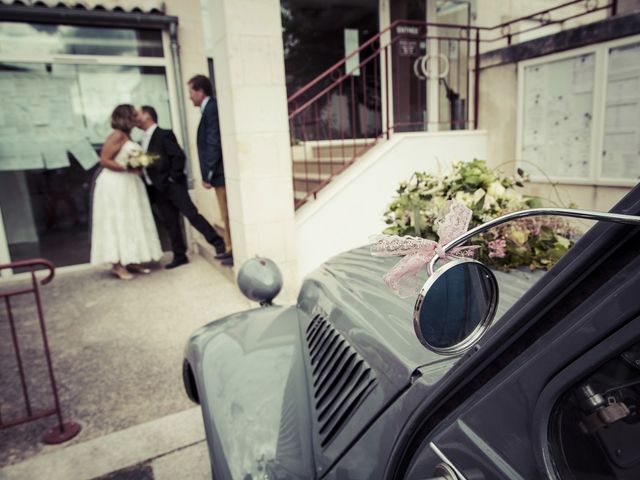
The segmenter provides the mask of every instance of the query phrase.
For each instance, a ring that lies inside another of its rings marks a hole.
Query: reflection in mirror
[[[471,346],[486,330],[493,319],[498,301],[497,283],[493,274],[487,267],[477,261],[465,259],[451,262],[439,269],[425,284],[417,300],[414,313],[414,325],[418,338],[428,349],[441,353],[458,353]]]

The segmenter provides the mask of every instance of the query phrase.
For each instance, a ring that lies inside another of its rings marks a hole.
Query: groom
[[[168,231],[173,252],[173,260],[164,268],[171,269],[187,263],[186,248],[180,224],[180,212],[184,215],[195,229],[199,231],[209,243],[213,245],[218,254],[223,253],[225,249],[224,241],[202,215],[197,210],[188,193],[186,177],[184,173],[185,161],[185,155],[172,131],[160,128],[157,124],[158,118],[155,109],[150,106],[143,106],[137,109],[138,126],[144,131],[142,146],[145,152],[160,156],[151,166],[144,169],[142,173],[143,179],[147,185],[151,203],[156,205],[162,217],[162,223]]]

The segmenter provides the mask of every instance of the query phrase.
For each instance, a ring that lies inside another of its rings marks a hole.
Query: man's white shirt
[[[145,129],[142,139],[142,147],[144,152],[146,153],[148,149],[151,137],[155,131],[158,126],[157,124],[154,124],[146,130]],[[148,174],[145,167],[142,171],[145,182],[149,185],[153,185],[152,184],[151,180]]]
[[[202,114],[203,113],[205,109],[206,105],[207,105],[211,98],[212,97],[207,96],[202,102],[200,106],[200,110]]]

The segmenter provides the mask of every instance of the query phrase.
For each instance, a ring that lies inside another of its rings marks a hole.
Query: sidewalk
[[[0,480],[33,480],[37,479],[58,480],[83,479],[118,480],[132,479],[139,480],[174,480],[179,479],[202,480],[211,479],[210,466],[200,407],[195,407],[188,410],[62,449],[58,451],[39,455],[21,463],[0,469]]]
[[[171,463],[172,456],[199,455],[208,460],[203,434],[181,436],[181,426],[168,428],[166,442],[154,433],[147,438],[144,427],[173,418],[175,414],[190,415],[191,421],[201,424],[200,412],[183,392],[181,373],[183,349],[190,334],[201,326],[220,317],[252,307],[225,274],[197,255],[190,264],[170,271],[158,269],[148,276],[139,276],[130,282],[115,280],[102,268],[61,274],[41,290],[48,335],[65,419],[75,420],[83,426],[81,433],[71,441],[57,446],[43,445],[40,440],[42,433],[56,423],[53,417],[0,431],[0,478],[54,478],[66,458],[75,471],[58,478],[94,478],[85,476],[82,452],[93,451],[85,460],[92,464],[112,457],[101,453],[102,445],[121,445],[133,455],[137,445],[158,442],[157,447],[134,457],[123,457],[108,467],[117,470],[143,461],[160,471]],[[34,308],[29,298],[16,299],[14,310],[21,340],[29,345],[23,349],[23,358],[30,381],[29,390],[31,397],[50,401],[50,393],[46,385],[46,373],[42,372],[40,343],[36,334]],[[11,344],[7,344],[5,311],[0,308],[0,368],[3,373],[3,386],[16,370]],[[23,413],[15,383],[0,393],[3,419]],[[46,477],[24,473],[39,465],[48,465]],[[95,477],[112,471],[86,471]],[[9,284],[0,281],[0,289],[9,288]],[[124,441],[111,438],[128,438],[129,448]],[[138,475],[130,478],[155,478]],[[111,437],[122,434],[130,437]]]

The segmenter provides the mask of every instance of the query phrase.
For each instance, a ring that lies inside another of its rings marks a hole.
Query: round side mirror
[[[237,278],[237,283],[242,293],[249,299],[260,303],[261,306],[269,306],[281,290],[283,281],[281,272],[277,266],[271,259],[256,257],[248,260],[243,264],[239,271]]]
[[[491,270],[478,261],[467,259],[459,259],[450,262],[438,269],[426,282],[419,294],[414,309],[414,328],[417,336],[421,343],[430,350],[438,353],[451,355],[463,352],[472,346],[486,331],[493,321],[498,303],[498,288],[496,279]]]

